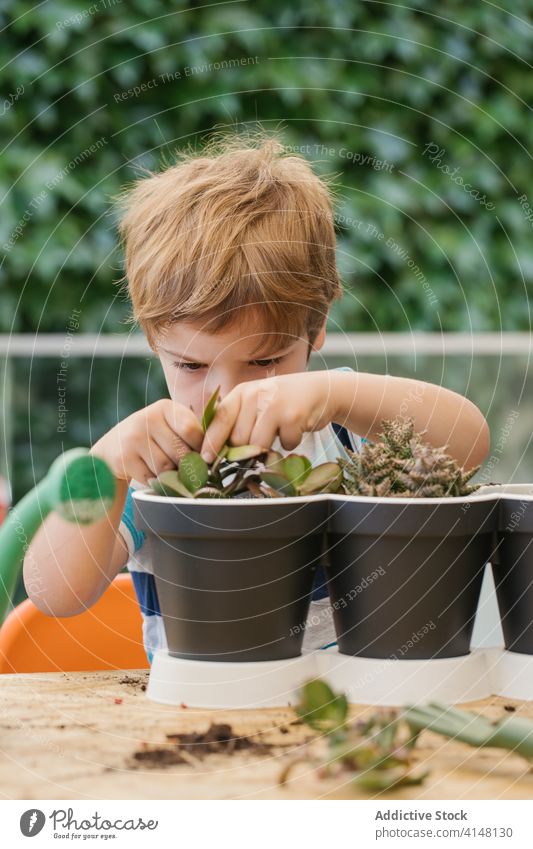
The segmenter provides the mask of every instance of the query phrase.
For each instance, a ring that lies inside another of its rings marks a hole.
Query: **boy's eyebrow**
[[[178,352],[174,352],[164,348],[160,346],[160,350],[161,350],[173,357],[179,358],[202,365],[205,363],[201,363],[193,357]],[[252,359],[267,359],[271,357],[275,354],[279,355],[279,354],[287,352],[293,347],[295,343],[291,343],[291,345],[281,349],[277,349],[274,351],[261,357],[256,356],[256,357]]]

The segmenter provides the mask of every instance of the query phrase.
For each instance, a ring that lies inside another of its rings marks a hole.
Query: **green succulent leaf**
[[[202,419],[201,423],[204,434],[215,416],[216,407],[219,399],[220,384],[214,392],[210,398],[203,412]]]
[[[262,480],[275,490],[286,496],[294,496],[297,494],[296,490],[290,480],[286,476],[276,473],[263,471],[259,473]]]
[[[224,493],[215,487],[211,486],[205,486],[195,491],[193,498],[223,498],[225,497]]]
[[[315,467],[310,471],[302,484],[298,486],[298,491],[300,495],[309,495],[315,493],[336,492],[341,485],[343,478],[342,470],[337,463],[331,462],[327,462]]]
[[[284,458],[281,453],[271,449],[269,450],[265,459],[264,464],[268,471],[277,472],[284,474],[283,464]]]
[[[304,455],[290,454],[281,461],[282,471],[296,487],[300,487],[312,469],[312,462]]]
[[[155,493],[161,495],[165,495],[167,494],[164,487],[157,478],[151,478],[147,480],[149,486],[153,491]]]
[[[183,456],[179,463],[178,473],[181,483],[185,485],[189,491],[193,493],[207,484],[209,476],[209,468],[199,453],[192,451]]]
[[[176,470],[168,470],[160,474],[157,478],[153,478],[148,481],[152,489],[158,494],[174,497],[177,496],[192,498],[193,497],[191,492],[180,479]]]
[[[246,460],[257,457],[265,453],[265,449],[255,445],[247,445],[245,446],[229,447],[225,456],[228,462],[237,462]]]

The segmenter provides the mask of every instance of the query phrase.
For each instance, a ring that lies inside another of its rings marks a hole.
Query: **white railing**
[[[411,333],[329,333],[319,355],[325,356],[398,354],[407,355],[455,355],[459,354],[476,355],[489,355],[530,354],[532,350],[532,334],[528,332],[454,333],[419,332]],[[134,357],[152,355],[151,349],[141,333],[105,334],[77,333],[68,332],[49,334],[0,334],[0,356],[15,357],[60,357],[66,355],[85,357]]]

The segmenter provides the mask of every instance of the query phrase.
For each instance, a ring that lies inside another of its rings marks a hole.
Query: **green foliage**
[[[333,306],[331,328],[358,331],[421,329],[529,329],[525,293],[533,275],[530,219],[520,196],[528,193],[530,75],[525,61],[530,49],[528,26],[520,21],[533,11],[531,0],[516,0],[511,14],[493,4],[462,5],[446,0],[436,10],[428,0],[402,6],[319,0],[291,5],[279,0],[249,4],[182,4],[109,2],[92,6],[80,0],[58,0],[36,5],[24,0],[5,0],[0,11],[3,87],[2,126],[6,146],[0,161],[0,189],[3,198],[0,245],[9,245],[0,268],[1,330],[63,332],[70,310],[81,307],[81,330],[118,330],[128,308],[110,283],[122,275],[110,199],[144,168],[157,169],[176,147],[199,146],[214,126],[248,125],[257,119],[269,130],[279,129],[286,144],[301,148],[321,173],[337,174],[338,257],[348,297]],[[431,162],[428,145],[445,152]]]

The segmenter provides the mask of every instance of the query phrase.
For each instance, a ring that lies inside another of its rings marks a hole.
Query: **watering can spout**
[[[63,453],[53,462],[46,476],[10,510],[0,529],[0,624],[8,612],[28,547],[38,528],[52,510],[68,521],[83,524],[89,524],[103,517],[112,506],[115,496],[115,479],[107,464],[101,459],[92,455],[84,448],[74,448]]]

